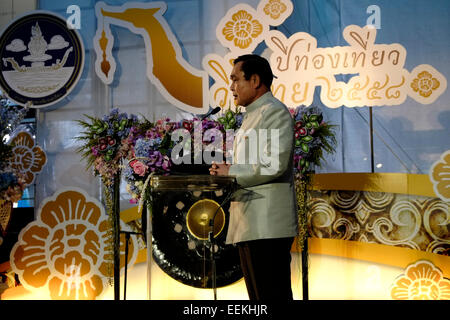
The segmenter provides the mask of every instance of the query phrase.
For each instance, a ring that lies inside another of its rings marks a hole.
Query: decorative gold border
[[[434,191],[433,186],[427,174],[415,174],[393,173],[328,173],[324,174],[314,174],[312,178],[312,185],[314,190],[342,190],[365,191],[393,193],[418,195],[436,198],[437,197]]]
[[[402,268],[405,268],[413,262],[420,260],[427,260],[431,262],[440,269],[446,278],[450,278],[450,257],[417,250],[400,247],[371,243],[356,241],[341,240],[335,239],[313,238],[308,238],[308,250],[309,254],[318,254],[335,256],[358,260],[368,261]],[[291,251],[297,252],[299,251],[295,241]]]

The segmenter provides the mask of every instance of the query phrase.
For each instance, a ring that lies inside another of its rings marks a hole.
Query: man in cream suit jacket
[[[269,64],[266,59],[256,55],[246,55],[236,58],[230,78],[232,81],[231,88],[237,105],[245,107],[246,111],[242,125],[235,137],[233,149],[233,164],[213,164],[210,169],[211,175],[234,175],[240,188],[234,195],[230,207],[230,220],[227,235],[227,243],[237,244],[244,276],[250,300],[292,299],[290,266],[291,258],[290,252],[293,241],[298,232],[295,194],[293,176],[293,165],[294,135],[293,120],[286,106],[274,97],[270,91],[273,75]]]

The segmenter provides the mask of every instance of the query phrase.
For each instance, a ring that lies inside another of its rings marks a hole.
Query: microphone
[[[213,109],[212,109],[200,118],[201,122],[202,121],[208,117],[208,116],[213,115],[217,113],[221,110],[221,107],[217,107]]]

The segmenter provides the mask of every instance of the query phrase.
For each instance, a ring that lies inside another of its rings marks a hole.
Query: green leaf
[[[218,118],[219,124],[220,122],[223,126],[224,125],[228,122],[227,121],[224,117],[219,117],[221,118]]]
[[[313,138],[312,137],[308,135],[309,136],[304,136],[302,139],[303,142],[309,142],[313,140]]]
[[[301,148],[305,153],[309,152],[309,146],[307,144],[303,143],[301,143]]]

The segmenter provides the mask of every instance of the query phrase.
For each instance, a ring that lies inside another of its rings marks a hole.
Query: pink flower
[[[148,166],[139,161],[135,161],[131,163],[130,164],[136,174],[140,176],[144,176],[146,174],[148,167]]]
[[[298,131],[301,136],[305,136],[307,134],[307,130],[304,128],[300,128],[299,131]]]

